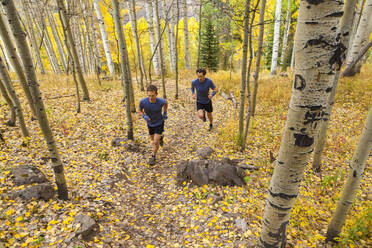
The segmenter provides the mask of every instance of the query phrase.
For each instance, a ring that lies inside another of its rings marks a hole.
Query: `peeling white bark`
[[[271,69],[270,71],[272,75],[275,75],[277,70],[277,65],[279,49],[279,45],[280,39],[279,40],[280,35],[280,31],[281,11],[281,0],[276,0],[275,22],[274,25],[274,32],[273,45],[272,54]]]
[[[114,66],[110,49],[108,37],[105,25],[104,20],[102,13],[101,8],[99,4],[98,0],[93,0],[93,2],[94,8],[96,12],[97,18],[100,28],[102,40],[103,45],[106,57],[107,63],[107,65],[109,69],[110,74],[113,75],[115,74]]]
[[[352,205],[354,199],[359,188],[360,184],[364,171],[366,162],[371,151],[372,147],[372,107],[371,107],[362,133],[359,141],[350,164],[351,168],[349,175],[342,191],[341,197],[338,203],[327,230],[327,239],[332,240],[338,236],[346,219],[346,217]]]
[[[149,37],[150,41],[151,52],[153,55],[156,45],[156,41],[154,27],[153,19],[154,19],[153,15],[153,11],[152,7],[151,0],[146,0],[145,2],[146,20],[148,24]],[[153,58],[153,65],[155,73],[158,74],[160,73],[159,62],[159,58],[158,53],[157,51]]]
[[[183,9],[182,14],[183,14],[184,32],[184,41],[185,59],[185,65],[188,70],[191,66],[190,52],[189,43],[188,23],[187,0],[183,0]]]
[[[299,188],[309,157],[312,152],[315,140],[321,121],[329,116],[324,116],[324,110],[333,85],[337,63],[340,59],[337,50],[340,44],[337,40],[339,22],[342,14],[342,4],[336,0],[312,1],[301,0],[296,34],[295,53],[295,75],[286,123],[274,172],[270,183],[264,215],[259,247],[285,247],[286,239],[286,228],[288,224],[291,210],[299,193]]]

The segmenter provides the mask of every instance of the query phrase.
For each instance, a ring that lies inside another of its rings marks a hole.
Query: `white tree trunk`
[[[3,44],[4,44],[6,48],[6,44],[1,37],[1,34],[0,36],[0,48],[3,55],[5,59],[6,67],[7,65],[8,70],[13,71],[14,71],[14,67],[13,66],[9,61],[11,61],[10,57],[7,51],[4,51],[2,43]]]
[[[153,17],[153,10],[151,0],[146,0],[145,3],[146,19],[148,24],[149,36],[150,42],[151,52],[153,55],[155,48],[156,44],[156,40],[154,28]],[[156,53],[153,57],[153,64],[155,73],[158,74],[160,73],[159,63],[159,59],[158,52],[156,52]]]
[[[337,70],[334,81],[328,101],[325,113],[328,118],[325,118],[321,124],[320,130],[314,148],[313,165],[312,167],[314,171],[320,171],[321,167],[321,157],[324,146],[326,140],[326,136],[329,123],[329,116],[331,116],[333,106],[340,72],[340,68],[343,62],[345,52],[347,53],[352,25],[356,0],[348,0],[344,6],[344,11],[343,15],[341,19],[341,23],[339,28],[341,36],[340,37],[341,42],[339,48],[339,50],[343,55],[339,57],[343,59],[338,63],[341,63],[337,66]]]
[[[6,89],[12,100],[20,128],[24,137],[29,137],[29,133],[25,123],[24,118],[23,111],[18,97],[13,86],[9,75],[6,69],[5,63],[4,62],[2,58],[0,56],[0,79],[1,81],[4,85]]]
[[[162,46],[161,42],[162,38],[162,34],[161,30],[159,14],[159,1],[157,0],[155,0],[154,4],[155,8],[155,20],[157,20],[158,25],[156,26],[157,28],[157,32],[159,40],[158,39],[159,44],[159,48],[160,52],[162,50]],[[161,96],[165,99],[166,99],[166,95],[165,80],[165,76],[166,72],[165,71],[165,67],[163,53],[160,53],[160,58],[161,74],[162,86],[163,96]]]
[[[135,1],[133,0],[128,0],[127,3],[131,24],[131,28],[134,41],[136,49],[137,54],[137,58],[140,75],[140,83],[141,91],[144,91],[144,85],[143,81],[144,79],[144,64],[142,60],[141,52],[140,47],[140,41],[138,37],[137,26],[136,12],[135,5]]]
[[[239,141],[241,142],[243,138],[244,120],[245,98],[246,82],[247,76],[246,78],[247,70],[247,65],[248,45],[249,23],[249,16],[250,0],[246,0],[245,2],[245,6],[243,30],[244,34],[243,45],[243,55],[242,59],[241,78],[240,99],[239,120]]]
[[[353,21],[350,37],[350,40],[348,46],[350,48],[352,47],[353,42],[355,35],[356,32],[360,22],[360,19],[364,4],[366,0],[359,0],[358,6],[354,16]],[[350,54],[351,49],[350,49],[349,49],[346,57],[346,61],[348,61],[351,53]]]
[[[287,44],[288,40],[289,32],[291,21],[291,1],[293,0],[288,0],[287,11],[285,23],[285,30],[283,36],[283,42],[282,46],[281,59],[280,63],[283,69],[285,69],[285,63],[287,48]]]
[[[128,62],[126,58],[127,54],[127,50],[126,46],[124,33],[122,29],[120,18],[120,11],[119,7],[118,0],[114,0],[112,1],[113,5],[113,15],[115,23],[118,39],[120,51],[121,65],[121,67],[125,89],[125,93],[127,97],[126,111],[127,117],[127,123],[128,127],[127,132],[128,139],[133,140],[133,125],[130,106],[130,74],[128,74],[129,71],[127,67],[129,66]]]
[[[37,65],[39,69],[41,74],[45,74],[45,70],[41,56],[37,41],[35,36],[35,32],[33,26],[31,17],[30,12],[30,7],[28,1],[20,1],[22,8],[22,10],[24,14],[28,32],[31,45],[32,48],[34,52],[34,56],[36,57]]]
[[[70,59],[73,59],[75,68],[76,68],[76,72],[78,75],[79,82],[82,88],[83,92],[83,100],[89,101],[90,100],[89,93],[81,68],[78,56],[70,25],[70,21],[67,18],[66,8],[65,8],[63,0],[56,0],[59,10],[60,17],[64,32],[65,37],[69,44],[67,44],[72,54],[72,58]]]
[[[357,29],[356,34],[354,38],[353,43],[350,49],[350,55],[347,61],[346,60],[346,65],[348,66],[352,63],[355,58],[359,53],[360,50],[367,44],[370,34],[370,30],[368,30],[369,24],[372,20],[372,0],[366,0],[366,1],[361,17],[360,22]]]
[[[183,9],[182,14],[183,12],[184,31],[184,39],[185,65],[187,69],[190,69],[191,65],[190,53],[189,44],[189,38],[188,27],[188,23],[187,0],[183,0]]]
[[[255,112],[258,87],[258,82],[260,67],[263,43],[264,29],[264,18],[265,12],[266,0],[261,0],[260,14],[259,19],[259,24],[260,26],[258,39],[257,54],[256,64],[255,68],[255,72],[253,76],[254,80],[253,84],[252,103],[252,114],[254,117]]]
[[[97,64],[95,57],[96,57],[94,47],[93,39],[92,37],[93,29],[91,29],[92,23],[89,18],[89,12],[87,8],[87,6],[84,0],[80,0],[81,10],[82,8],[83,21],[84,25],[83,26],[87,43],[89,64],[89,72],[95,72],[96,70],[96,62]]]
[[[89,22],[92,28],[92,32],[91,33],[94,46],[93,45],[94,51],[94,55],[96,63],[95,62],[96,69],[97,71],[101,70],[101,55],[98,43],[97,31],[96,26],[96,22],[93,21],[94,17],[94,10],[92,6],[90,5],[91,3],[92,2],[88,1],[89,5],[88,6],[89,12],[88,16],[89,18]]]
[[[169,21],[167,21],[169,18],[169,12],[168,14],[166,13],[168,8],[167,7],[165,1],[161,1],[162,11],[162,17],[165,21],[166,29],[165,29],[167,40],[167,45],[169,60],[169,64],[172,71],[173,71],[174,66],[173,63],[174,59],[173,59],[171,51],[172,51],[172,47],[171,34],[169,26]]]
[[[160,43],[158,46],[158,50],[157,48],[159,55],[159,62],[162,63],[162,68],[159,69],[161,69],[160,72],[166,74],[166,67],[165,58],[164,44],[163,37],[161,34],[161,29],[162,31],[161,24],[159,9],[159,6],[156,6],[156,0],[155,0],[151,3],[153,3],[153,11],[155,16],[154,16],[156,32],[156,40],[159,41],[160,39]],[[158,31],[158,26],[160,29],[160,34]],[[155,10],[158,9],[158,12]]]
[[[270,73],[273,75],[276,75],[277,69],[278,55],[279,51],[280,33],[281,12],[281,6],[282,0],[276,0],[276,8],[275,15],[274,32],[273,42],[272,57]]]
[[[5,44],[6,53],[7,53],[10,59],[10,63],[14,69],[19,79],[28,101],[32,114],[32,118],[35,117],[36,119],[36,114],[34,102],[29,87],[27,83],[26,77],[24,73],[22,65],[20,61],[14,44],[11,38],[11,34],[9,31],[9,26],[8,26],[6,21],[3,16],[0,16],[0,35],[2,38]]]
[[[347,215],[352,205],[354,199],[359,188],[363,173],[364,173],[365,165],[372,148],[372,107],[371,107],[362,133],[359,141],[350,164],[351,169],[349,175],[342,191],[341,197],[338,203],[335,211],[329,224],[327,232],[327,239],[332,240],[340,234],[343,225],[345,221]]]
[[[320,2],[301,0],[300,5],[296,35],[295,52],[295,76],[287,118],[278,156],[276,161],[273,175],[270,183],[266,205],[264,212],[263,225],[259,242],[259,247],[285,247],[286,239],[286,228],[289,222],[290,213],[299,192],[299,188],[309,157],[312,152],[320,124],[324,116],[324,112],[333,83],[336,65],[341,54],[334,48],[339,45],[337,42],[338,28],[342,6],[337,0],[327,0]]]
[[[51,160],[56,182],[58,189],[58,195],[60,199],[68,200],[68,193],[67,186],[64,174],[64,170],[52,131],[49,125],[49,123],[39,88],[35,70],[29,49],[25,40],[25,35],[22,29],[14,3],[12,0],[2,0],[1,3],[7,14],[11,29],[15,37],[16,45],[23,63],[29,87],[34,100],[35,100],[35,105],[40,128],[41,129],[48,148],[49,154]]]
[[[100,28],[102,40],[103,45],[107,61],[107,65],[109,69],[110,74],[113,75],[115,74],[114,66],[111,54],[108,37],[104,21],[100,6],[98,0],[93,0],[94,8],[96,12],[97,18]]]
[[[43,44],[48,57],[50,63],[54,72],[54,73],[61,74],[62,72],[58,62],[58,60],[54,50],[52,42],[50,38],[49,34],[44,17],[40,14],[39,10],[40,10],[41,6],[37,3],[37,5],[30,8],[31,12],[35,18],[35,23],[37,28],[38,28],[40,35],[40,37],[43,37]]]
[[[171,68],[172,72],[174,72],[176,67],[176,40],[175,36],[176,20],[176,4],[173,3],[170,14],[170,36],[171,46],[170,57],[172,60],[171,64]],[[174,0],[177,1],[179,0]]]
[[[46,7],[45,12],[46,10],[49,25],[50,25],[52,32],[53,37],[57,48],[62,67],[65,72],[67,71],[67,60],[65,52],[63,46],[63,44],[60,38],[60,35],[57,28],[54,18],[54,14],[50,9],[50,7]]]
[[[15,126],[16,122],[16,110],[15,106],[8,93],[1,79],[0,80],[0,90],[2,95],[9,107],[10,111],[10,116],[8,122],[7,120],[7,125],[12,127]]]

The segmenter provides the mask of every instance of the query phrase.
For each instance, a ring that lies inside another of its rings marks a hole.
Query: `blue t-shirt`
[[[197,102],[203,104],[207,104],[211,101],[210,100],[208,97],[209,93],[209,89],[215,90],[214,89],[216,88],[214,84],[211,79],[207,78],[205,78],[204,82],[201,83],[198,79],[193,80],[192,83],[191,90],[196,89],[197,98]]]
[[[146,115],[150,117],[150,121],[147,121],[148,126],[153,127],[161,125],[165,122],[164,121],[162,113],[162,107],[166,104],[166,100],[161,98],[156,98],[156,99],[155,103],[150,103],[149,98],[145,98],[140,101],[139,107]]]

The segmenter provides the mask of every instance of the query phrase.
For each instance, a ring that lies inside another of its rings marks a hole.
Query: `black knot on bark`
[[[306,81],[303,76],[302,76],[298,74],[296,74],[294,80],[294,87],[297,91],[298,90],[302,91],[306,86]]]
[[[312,138],[307,135],[301,134],[296,134],[295,132],[294,136],[295,140],[295,145],[301,147],[307,147],[311,146],[314,142],[314,138]]]

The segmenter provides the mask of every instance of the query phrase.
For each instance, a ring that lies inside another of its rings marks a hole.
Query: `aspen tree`
[[[262,228],[258,247],[285,247],[286,241],[286,231],[291,211],[299,192],[299,188],[309,157],[312,152],[321,121],[325,118],[324,113],[333,84],[336,70],[342,60],[343,54],[336,49],[340,46],[340,42],[337,38],[339,34],[338,28],[342,11],[342,4],[337,0],[314,1],[301,0],[295,41],[295,60],[296,60],[291,100],[290,100],[286,123],[283,134],[279,152],[275,165],[274,172],[271,179],[263,217]]]
[[[48,148],[51,160],[56,182],[58,189],[58,197],[61,199],[68,200],[68,193],[67,186],[64,174],[64,170],[52,131],[51,130],[39,88],[35,70],[32,60],[30,51],[25,40],[25,34],[23,31],[19,20],[17,11],[12,0],[0,0],[5,10],[10,26],[15,38],[16,45],[23,63],[28,84],[35,103],[36,110],[38,121]]]

